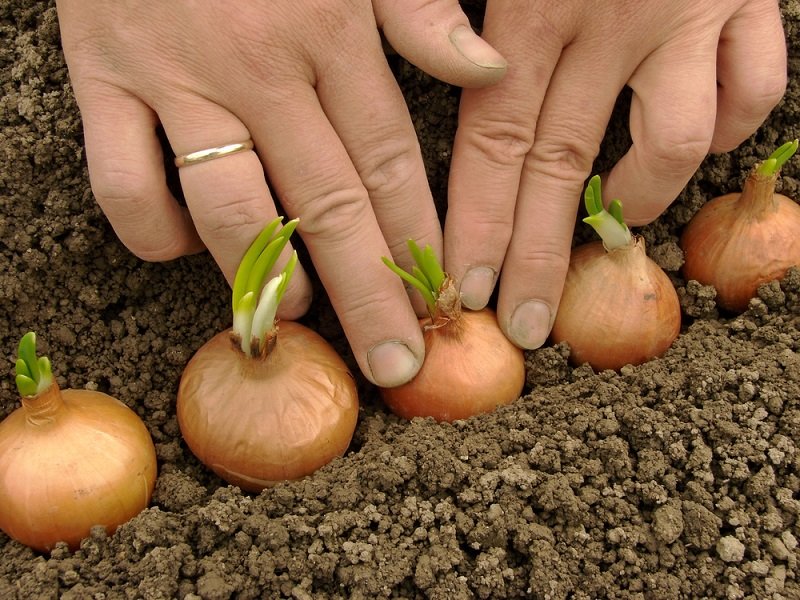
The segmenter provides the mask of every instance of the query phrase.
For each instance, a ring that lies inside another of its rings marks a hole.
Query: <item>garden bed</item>
[[[655,223],[640,229],[655,260],[670,273],[680,296],[685,318],[679,338],[663,358],[615,373],[568,367],[564,346],[528,352],[526,396],[494,413],[454,424],[399,420],[384,408],[375,389],[359,379],[362,402],[359,424],[349,453],[308,478],[252,495],[225,486],[193,457],[181,440],[175,416],[175,395],[182,368],[200,344],[230,324],[228,287],[207,254],[155,265],[137,260],[119,242],[92,198],[83,155],[81,125],[60,50],[55,10],[51,3],[14,0],[0,7],[0,115],[0,349],[8,373],[0,378],[0,419],[19,405],[11,374],[17,341],[29,328],[38,331],[41,352],[51,357],[61,387],[88,387],[112,393],[142,416],[159,452],[159,476],[151,507],[109,537],[97,530],[74,554],[61,547],[44,557],[0,534],[0,598],[447,598],[799,598],[800,480],[800,270],[766,287],[740,317],[718,312],[710,290],[682,280],[677,239],[685,223],[709,197],[738,189],[751,166],[785,140],[800,137],[800,1],[781,0],[790,50],[790,84],[786,97],[759,131],[735,152],[708,158],[676,203]],[[396,57],[390,57],[417,125],[435,197],[443,201],[459,91],[426,77]],[[353,367],[342,333],[320,288],[306,323],[330,340]],[[623,97],[595,170],[607,168],[627,146]],[[780,185],[783,193],[800,200],[800,158],[786,164]]]

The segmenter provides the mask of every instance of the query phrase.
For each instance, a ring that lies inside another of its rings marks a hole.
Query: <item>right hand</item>
[[[568,266],[578,205],[621,89],[628,85],[633,91],[629,117],[631,147],[610,171],[603,186],[605,199],[621,198],[629,226],[651,222],[676,198],[709,151],[729,151],[754,132],[783,95],[786,84],[786,47],[777,0],[606,0],[598,3],[581,0],[488,0],[482,35],[510,61],[508,75],[494,87],[463,92],[452,158],[445,240],[446,270],[461,283],[462,302],[474,310],[487,305],[499,275],[498,322],[511,341],[524,348],[537,348],[546,341],[556,315]]]

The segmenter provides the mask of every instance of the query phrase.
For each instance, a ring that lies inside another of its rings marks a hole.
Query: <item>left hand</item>
[[[424,358],[424,339],[402,282],[381,263],[380,256],[391,256],[406,269],[412,263],[404,242],[410,237],[441,250],[441,233],[412,121],[382,49],[378,25],[398,51],[435,75],[461,85],[486,85],[504,76],[505,60],[475,34],[456,0],[417,0],[400,3],[393,0],[287,0],[224,2],[57,0],[63,47],[83,121],[89,174],[96,197],[122,242],[144,260],[168,260],[207,247],[230,282],[245,250],[264,225],[278,214],[277,199],[289,217],[302,217],[298,229],[366,378],[383,387],[403,384],[414,376]],[[244,141],[244,150],[213,160],[186,164],[179,172],[187,208],[180,206],[167,187],[163,157],[156,129],[160,123],[176,156]],[[309,305],[312,290],[307,276],[298,267],[279,309],[280,319],[297,318]],[[288,248],[277,265],[280,270],[289,256]]]

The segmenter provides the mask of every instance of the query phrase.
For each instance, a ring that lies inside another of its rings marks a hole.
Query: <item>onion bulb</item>
[[[197,458],[224,480],[247,491],[257,492],[280,481],[299,479],[312,473],[346,451],[355,429],[359,407],[355,382],[345,363],[323,338],[303,325],[288,320],[276,325],[275,314],[297,260],[296,252],[280,274],[263,286],[265,275],[271,270],[297,223],[292,221],[275,233],[280,223],[279,218],[268,225],[246,253],[237,272],[233,288],[233,327],[216,335],[197,351],[182,373],[177,400],[177,418],[184,440]]]
[[[60,389],[52,376],[49,359],[35,355],[35,334],[31,332],[23,336],[20,346],[16,380],[22,404],[0,424],[0,528],[13,539],[41,551],[51,551],[57,542],[66,542],[74,551],[95,525],[103,526],[109,534],[148,506],[155,483],[157,466],[155,448],[146,427],[137,415],[120,401],[100,392],[80,389]]]
[[[782,145],[765,161],[756,166],[746,179],[742,192],[729,194],[712,199],[701,208],[690,221],[682,235],[681,244],[685,255],[684,276],[717,289],[717,304],[724,309],[735,312],[744,312],[760,285],[782,277],[791,266],[800,264],[800,206],[786,196],[775,193],[775,186],[781,167],[798,148],[798,140]]]
[[[680,303],[673,285],[662,269],[646,255],[644,239],[631,235],[622,218],[622,207],[618,200],[612,201],[607,212],[602,206],[599,176],[594,176],[587,188],[585,196],[589,217],[583,219],[601,234],[602,241],[588,243],[573,249],[560,303],[551,333],[552,343],[568,342],[571,350],[570,360],[575,366],[588,362],[595,370],[618,369],[627,364],[637,365],[662,355],[680,333],[681,319]]]
[[[425,343],[425,361],[417,374],[409,383],[393,388],[381,388],[382,398],[392,411],[403,418],[432,417],[438,421],[453,421],[492,411],[497,407],[508,404],[520,397],[525,381],[524,353],[506,338],[499,327],[494,312],[488,309],[477,311],[462,311],[460,300],[455,284],[442,270],[429,245],[422,251],[413,241],[409,241],[409,246],[417,264],[412,275],[404,271],[387,259],[383,261],[404,279],[417,288],[426,300],[430,315],[420,320]]]

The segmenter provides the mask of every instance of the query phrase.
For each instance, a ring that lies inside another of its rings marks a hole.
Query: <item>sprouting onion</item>
[[[245,254],[235,276],[232,292],[233,322],[232,331],[238,341],[242,352],[251,357],[265,354],[274,341],[276,332],[275,321],[278,306],[284,294],[297,262],[297,255],[295,251],[279,275],[263,283],[289,239],[296,228],[298,220],[292,220],[279,230],[281,219],[276,219],[269,223],[259,235]]]
[[[728,194],[710,200],[693,217],[684,231],[681,242],[685,257],[683,272],[685,277],[716,288],[718,306],[736,313],[745,310],[761,284],[783,277],[791,266],[800,264],[800,206],[791,199],[774,191],[781,168],[798,149],[798,139],[782,145],[750,172],[741,192]]]
[[[73,551],[96,524],[102,526],[110,533],[148,506],[156,478],[156,452],[148,431],[137,414],[115,398],[100,392],[81,389],[60,389],[53,377],[49,358],[36,355],[36,335],[30,331],[20,341],[16,366],[16,382],[22,405],[0,423],[0,528],[12,538],[41,551],[51,551],[58,542],[66,542]]]
[[[611,202],[607,210],[603,207],[600,176],[593,176],[583,195],[588,215],[584,220],[601,236],[601,241],[591,242],[573,249],[560,303],[551,334],[553,343],[567,341],[571,349],[570,361],[577,365],[588,363],[595,369],[618,369],[627,364],[640,364],[663,354],[680,332],[681,312],[677,294],[669,278],[646,254],[643,237],[632,235],[623,219],[621,203],[617,200]]]
[[[425,342],[426,353],[424,363],[414,379],[399,387],[381,389],[382,398],[394,413],[404,418],[431,417],[438,421],[453,421],[488,412],[499,406],[509,404],[519,397],[525,381],[524,354],[506,338],[498,326],[495,313],[488,309],[473,312],[462,309],[456,283],[444,272],[430,245],[422,249],[411,239],[407,245],[416,264],[407,272],[385,257],[383,262],[421,294],[428,308],[429,316],[420,320]]]
[[[248,491],[258,491],[279,481],[298,479],[310,474],[347,450],[355,428],[359,407],[355,382],[345,363],[321,336],[299,323],[288,321],[276,322],[276,312],[297,261],[295,252],[278,275],[264,283],[297,224],[295,219],[282,227],[280,218],[266,226],[245,254],[235,276],[232,294],[233,327],[215,336],[197,351],[184,370],[180,383],[177,401],[178,422],[186,443],[199,460],[228,482]]]

